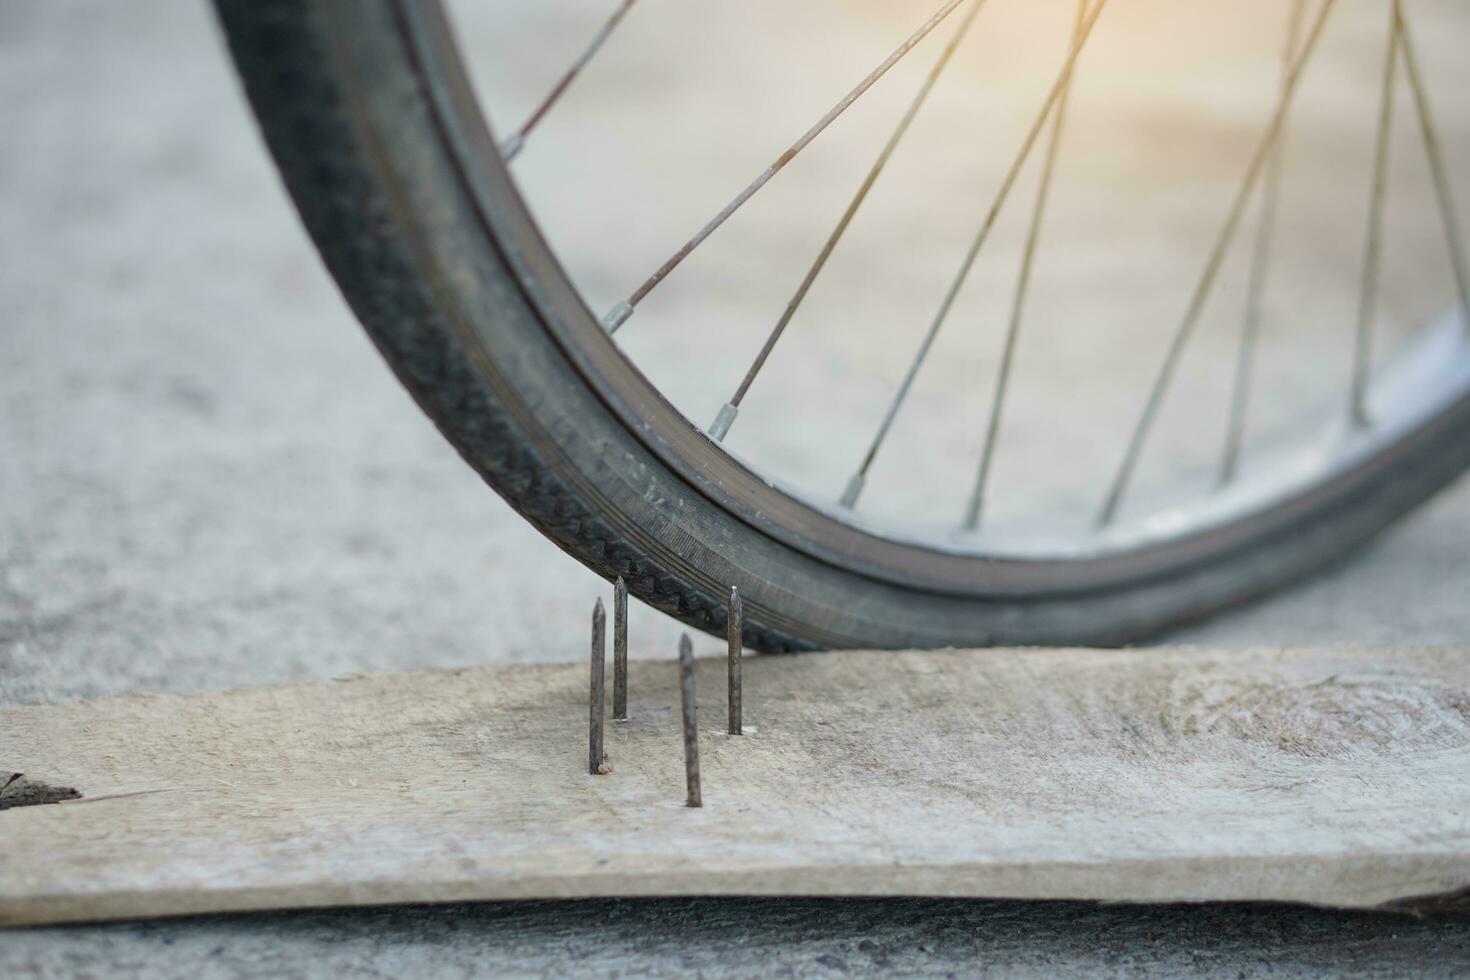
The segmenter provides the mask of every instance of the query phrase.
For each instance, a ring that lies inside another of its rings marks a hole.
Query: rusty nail
[[[679,643],[679,661],[681,681],[682,715],[687,795],[686,806],[695,808],[702,807],[701,785],[698,749],[697,714],[692,647],[688,634],[682,634]]]
[[[596,775],[604,772],[604,673],[605,651],[605,615],[603,603],[600,597],[596,602],[592,616],[590,717],[589,724],[589,754],[588,761],[589,773]]]
[[[742,721],[742,649],[743,605],[737,588],[732,586],[728,602],[727,618],[728,668],[728,730],[731,735],[743,734]]]
[[[627,590],[625,580],[620,576],[615,581],[614,602],[613,671],[614,675],[613,714],[614,720],[624,720],[628,719],[627,706]]]

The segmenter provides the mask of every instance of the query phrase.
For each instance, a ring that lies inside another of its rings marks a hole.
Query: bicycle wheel
[[[1006,529],[990,518],[991,474],[1035,247],[1073,83],[1105,29],[1107,0],[1062,6],[1067,24],[1013,146],[991,154],[1003,164],[963,261],[916,346],[866,421],[879,423],[860,464],[833,480],[827,498],[731,447],[741,401],[955,52],[985,0],[946,1],[683,249],[601,317],[594,313],[535,220],[509,163],[538,138],[537,127],[600,47],[633,4],[626,0],[527,122],[502,143],[494,138],[440,4],[407,0],[218,0],[221,22],[266,139],[306,225],[347,300],[401,381],[468,463],[517,510],[566,551],[608,579],[621,574],[635,596],[703,630],[723,630],[725,597],[737,585],[744,600],[746,642],[757,649],[1128,643],[1265,593],[1349,552],[1470,466],[1470,316],[1450,178],[1412,28],[1396,2],[1383,6],[1385,100],[1358,113],[1373,162],[1368,257],[1350,283],[1361,314],[1341,332],[1355,369],[1325,416],[1293,405],[1291,427],[1324,434],[1255,450],[1245,427],[1271,218],[1291,104],[1337,5],[1299,2],[1266,108],[1242,126],[1245,148],[1219,231],[1200,250],[1205,273],[1191,284],[1184,318],[1148,352],[1151,382],[1130,397],[1141,418],[1109,439],[1117,457],[1083,527],[1062,531],[1042,513]],[[632,312],[695,248],[908,55],[930,49],[937,56],[886,142],[879,139],[853,172],[856,192],[814,265],[791,271],[798,293],[778,322],[749,328],[753,367],[705,431],[628,355],[625,340],[641,327]],[[957,482],[952,518],[900,523],[868,509],[872,469],[931,347],[1019,175],[1041,173],[1033,201],[1011,207],[1032,220],[1017,238],[1021,285],[1007,296],[1010,323],[994,356],[986,411],[965,420],[980,475]],[[1236,354],[1213,369],[1226,378],[1225,450],[1212,453],[1210,487],[1192,499],[1129,507],[1134,476],[1221,271],[1235,252],[1250,257],[1250,308]],[[1452,279],[1439,304],[1449,310],[1405,341],[1391,360],[1372,357],[1391,96],[1409,88],[1436,204],[1434,242],[1447,248]],[[1258,225],[1253,245],[1231,246],[1248,221]]]

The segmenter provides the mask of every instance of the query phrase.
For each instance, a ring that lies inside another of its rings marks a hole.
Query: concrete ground
[[[55,1],[0,10],[0,580],[0,704],[70,699],[137,690],[187,692],[431,665],[574,658],[582,648],[580,624],[602,583],[534,533],[465,468],[398,387],[349,316],[296,221],[256,136],[205,4],[184,0],[119,6]],[[1470,927],[1462,917],[1420,919],[1273,908],[1148,909],[977,902],[817,902],[797,900],[559,903],[227,917],[194,921],[0,933],[0,972],[7,976],[444,974],[819,975],[882,970],[900,975],[1130,973],[1281,975],[1451,973],[1470,969]],[[1465,527],[1470,526],[1470,484],[1462,480],[1351,563],[1264,603],[1175,636],[1214,644],[1470,641]],[[660,615],[633,610],[634,656],[666,656],[679,629]]]

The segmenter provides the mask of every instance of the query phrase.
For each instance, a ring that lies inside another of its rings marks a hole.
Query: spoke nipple
[[[592,616],[588,770],[593,776],[606,773],[604,745],[604,674],[605,652],[605,611],[600,597],[595,604]]]
[[[681,636],[678,647],[681,688],[682,717],[687,796],[686,806],[693,808],[702,807],[701,783],[698,748],[697,716],[692,645],[687,633]]]
[[[861,471],[853,475],[847,484],[840,501],[841,506],[850,509],[854,507],[865,485],[865,476]]]
[[[615,333],[621,325],[629,319],[633,312],[633,307],[626,300],[619,303],[604,316],[601,322],[604,329],[610,334]]]
[[[742,721],[742,690],[743,604],[737,588],[732,586],[727,606],[728,688],[728,731],[731,736],[743,734]]]
[[[519,134],[512,137],[503,144],[501,150],[502,158],[508,162],[514,158],[521,150],[524,144],[524,138]]]
[[[963,530],[973,533],[979,531],[980,520],[983,504],[982,498],[977,490],[968,503],[962,525]]]
[[[627,720],[627,588],[623,576],[616,578],[614,593],[614,637],[613,641],[614,659],[613,671],[614,675],[613,714],[614,720]]]
[[[728,402],[723,405],[709,429],[709,436],[716,441],[722,441],[727,434],[738,414],[738,407]]]

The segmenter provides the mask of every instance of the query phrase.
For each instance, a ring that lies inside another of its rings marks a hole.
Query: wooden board
[[[542,897],[725,894],[994,896],[1152,901],[1283,900],[1356,907],[1458,892],[1470,885],[1470,660],[1465,649],[1206,650],[1181,648],[1143,651],[1011,651],[842,654],[747,658],[744,737],[723,734],[724,661],[698,663],[704,809],[684,808],[675,665],[656,661],[631,665],[630,722],[608,724],[609,775],[586,774],[587,670],[584,664],[427,671],[186,697],[140,695],[0,711],[0,767],[82,792],[81,799],[0,810],[0,922],[14,924],[306,906]]]

